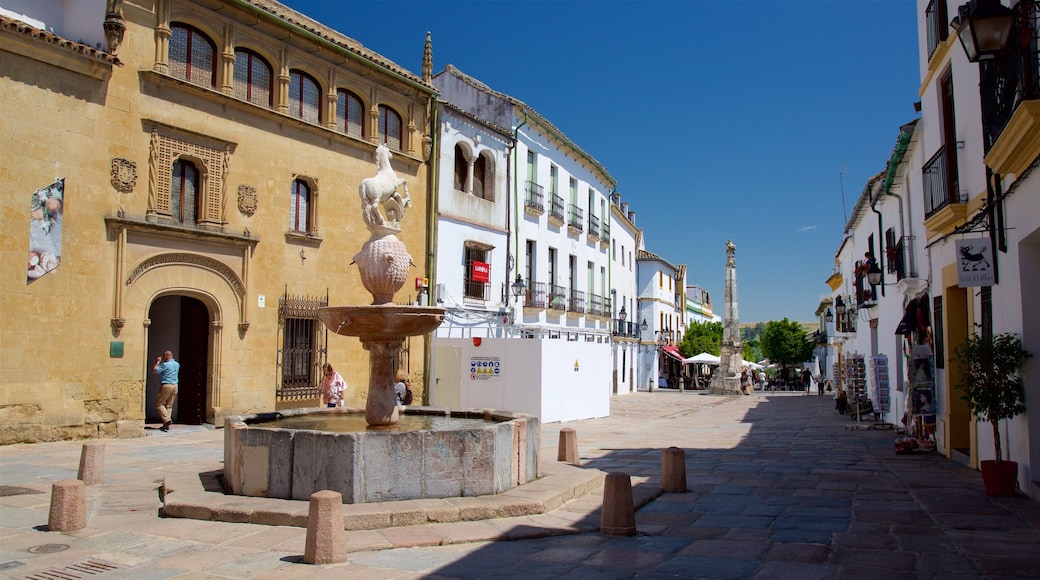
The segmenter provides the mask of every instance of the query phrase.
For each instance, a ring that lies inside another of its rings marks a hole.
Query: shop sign
[[[995,282],[992,260],[991,244],[988,238],[973,238],[957,240],[956,246],[958,269],[958,286],[962,288],[981,286],[992,286]]]
[[[487,283],[490,281],[490,266],[488,263],[474,260],[471,267],[471,277],[474,282]]]

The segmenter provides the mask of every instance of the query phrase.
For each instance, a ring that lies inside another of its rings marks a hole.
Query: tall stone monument
[[[728,239],[726,245],[727,259],[725,275],[724,308],[724,332],[721,344],[720,364],[712,378],[709,388],[709,393],[715,395],[739,395],[744,394],[740,380],[740,375],[743,366],[742,353],[742,344],[739,326],[735,254],[735,245]]]

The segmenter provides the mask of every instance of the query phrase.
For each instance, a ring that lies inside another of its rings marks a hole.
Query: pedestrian
[[[394,388],[398,405],[407,405],[411,404],[410,389],[407,387],[410,380],[406,371],[402,369],[403,370],[398,370],[395,377],[397,382],[395,383]]]
[[[760,369],[758,373],[758,379],[760,390],[765,391],[767,377],[763,370]]]
[[[811,375],[810,371],[804,368],[801,374],[802,387],[806,394],[808,394],[810,385]]]
[[[746,368],[744,368],[741,373],[740,379],[741,389],[743,393],[747,395],[752,393],[749,392],[750,384],[750,380],[748,372]]]
[[[329,408],[343,406],[344,400],[344,395],[347,385],[343,378],[328,362],[323,365],[324,372],[320,387],[320,393],[321,401]]]
[[[156,408],[163,423],[160,430],[166,432],[172,424],[172,409],[178,392],[179,374],[180,364],[174,359],[171,351],[167,350],[156,360],[153,371],[159,378],[161,384],[156,403]]]

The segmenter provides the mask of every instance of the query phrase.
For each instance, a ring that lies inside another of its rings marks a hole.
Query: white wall
[[[560,340],[482,339],[477,347],[473,340],[435,338],[433,347],[437,353],[431,371],[431,402],[437,406],[465,408],[490,408],[537,415],[542,422],[566,421],[609,416],[610,366],[602,363],[610,358],[610,344]],[[473,378],[470,365],[474,358],[493,359],[500,363],[500,375],[485,378]],[[449,378],[458,374],[457,400],[453,397],[454,387]],[[456,349],[457,356],[447,356],[445,349]]]

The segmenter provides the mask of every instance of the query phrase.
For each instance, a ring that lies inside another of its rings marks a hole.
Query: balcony
[[[1018,13],[1009,38],[1020,40],[1017,44],[1012,41],[1007,57],[980,62],[980,86],[982,122],[986,164],[998,174],[1021,174],[1040,153],[1040,3],[1030,0],[1020,0],[1016,5]]]
[[[548,304],[548,308],[554,310],[563,311],[567,310],[568,301],[567,300],[568,293],[566,288],[556,284],[549,284]]]
[[[569,210],[569,218],[567,223],[569,232],[576,235],[581,234],[584,230],[583,210],[578,206],[570,203]]]
[[[531,181],[525,181],[526,192],[525,197],[525,212],[534,216],[541,216],[545,211],[543,187]]]
[[[600,243],[603,248],[609,247],[610,239],[610,224],[609,220],[603,220],[601,228]]]
[[[557,227],[564,225],[564,202],[563,198],[555,194],[551,194],[549,213],[549,222]]]
[[[929,58],[931,57],[940,44],[946,41],[949,33],[949,23],[950,19],[947,15],[947,4],[946,0],[931,0],[928,5],[925,12],[928,45],[927,47]]]
[[[617,337],[639,338],[639,325],[634,322],[625,321],[618,319],[613,319],[613,334]]]
[[[897,281],[906,278],[917,278],[916,267],[914,260],[913,249],[915,236],[903,236],[896,245],[888,247],[886,251],[887,270],[890,274],[894,274]]]
[[[588,220],[588,229],[587,238],[590,243],[595,243],[599,241],[600,225],[600,221],[598,217],[590,213]]]
[[[583,292],[575,290],[571,290],[570,294],[570,298],[567,305],[567,311],[570,313],[576,313],[578,314],[585,313],[586,309],[586,294]]]
[[[607,316],[610,314],[611,306],[611,300],[608,298],[590,293],[588,303],[588,314],[595,316]]]
[[[525,294],[524,307],[539,308],[545,309],[548,305],[548,285],[543,282],[533,282],[529,284]]]
[[[956,158],[957,146],[955,142],[946,142],[922,168],[924,197],[925,218],[927,219],[948,205],[967,201],[960,197]]]

